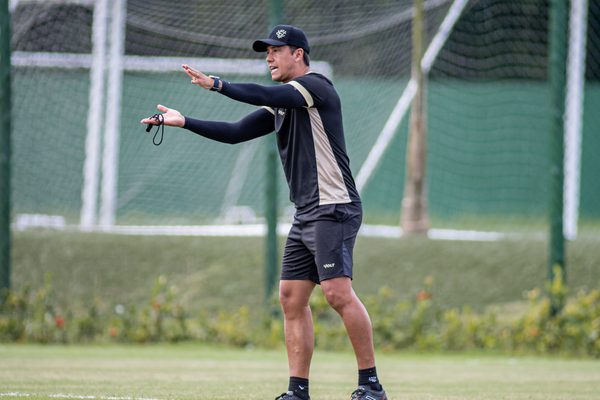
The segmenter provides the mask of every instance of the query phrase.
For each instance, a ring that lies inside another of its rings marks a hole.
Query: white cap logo
[[[277,38],[280,39],[284,37],[287,33],[286,30],[280,29],[282,30],[278,30],[276,33]]]

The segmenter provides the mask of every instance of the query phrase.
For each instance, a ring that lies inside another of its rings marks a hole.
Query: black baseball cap
[[[310,52],[310,48],[307,37],[301,29],[288,25],[278,25],[272,30],[267,39],[257,40],[253,43],[253,50],[257,52],[265,52],[268,45],[277,46],[291,45],[303,49],[308,55]]]

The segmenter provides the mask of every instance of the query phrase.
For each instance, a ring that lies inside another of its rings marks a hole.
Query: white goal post
[[[588,0],[572,0],[569,21],[569,37],[567,67],[567,79],[565,113],[564,119],[565,145],[564,168],[564,193],[563,232],[566,239],[573,240],[577,237],[579,212],[580,182],[582,133],[585,74],[586,45],[588,18]]]

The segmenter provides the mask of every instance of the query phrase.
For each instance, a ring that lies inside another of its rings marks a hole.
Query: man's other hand
[[[158,105],[157,108],[164,113],[163,115],[164,121],[164,125],[168,126],[183,127],[185,123],[185,118],[178,110],[170,109],[162,105]],[[149,117],[142,120],[141,121],[142,124],[148,124],[159,125],[159,120]]]

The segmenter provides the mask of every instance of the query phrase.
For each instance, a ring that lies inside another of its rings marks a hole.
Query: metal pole
[[[104,147],[102,161],[101,199],[99,221],[100,226],[104,229],[109,229],[115,224],[116,214],[118,171],[118,161],[120,128],[124,49],[126,21],[126,0],[113,0],[111,14],[110,47],[109,52],[107,97],[105,123]]]
[[[565,264],[563,223],[564,139],[565,92],[566,82],[566,58],[568,13],[567,0],[550,0],[549,49],[549,74],[551,107],[550,156],[550,202],[549,207],[550,231],[549,279],[554,282],[555,274],[554,268],[560,269],[565,280]]]
[[[569,45],[567,61],[567,84],[564,127],[565,132],[564,189],[564,212],[563,221],[565,238],[569,240],[575,240],[577,236],[579,212],[581,157],[585,75],[586,46],[588,17],[588,0],[571,0],[569,27]]]
[[[267,146],[266,175],[266,212],[267,228],[266,243],[265,266],[265,301],[267,304],[272,297],[276,287],[277,270],[279,261],[277,246],[277,223],[278,215],[277,202],[278,194],[277,185],[278,153],[276,139],[275,135],[269,135],[266,140]],[[283,19],[283,0],[271,0],[269,20],[270,24],[269,31],[275,26],[281,24]]]
[[[101,140],[102,117],[104,113],[104,105],[106,46],[109,0],[96,0],[94,4],[92,35],[92,63],[90,71],[90,88],[86,143],[86,155],[83,174],[84,178],[82,193],[82,206],[80,220],[80,226],[82,230],[92,230],[96,226],[97,220],[96,216],[97,212],[98,187],[100,166]]]
[[[412,102],[410,119],[409,138],[407,149],[405,184],[401,215],[401,224],[404,234],[412,235],[427,235],[429,221],[427,209],[427,203],[425,183],[425,178],[427,147],[426,93],[426,75],[422,70],[421,63],[423,56],[423,34],[424,30],[423,11],[423,0],[414,0],[414,10],[412,36],[413,49],[412,54],[412,78],[417,84],[417,90]]]
[[[10,181],[11,173],[10,169],[11,149],[11,74],[10,27],[10,17],[8,0],[0,0],[0,108],[4,116],[0,119],[0,292],[10,289],[10,204],[11,192]],[[0,293],[0,302],[5,297]]]
[[[276,141],[274,136],[267,137],[266,184],[266,215],[267,225],[266,248],[265,273],[265,301],[269,302],[275,291],[276,287],[277,269],[279,261],[277,247],[277,220],[278,216],[277,205],[277,169],[278,167]]]

